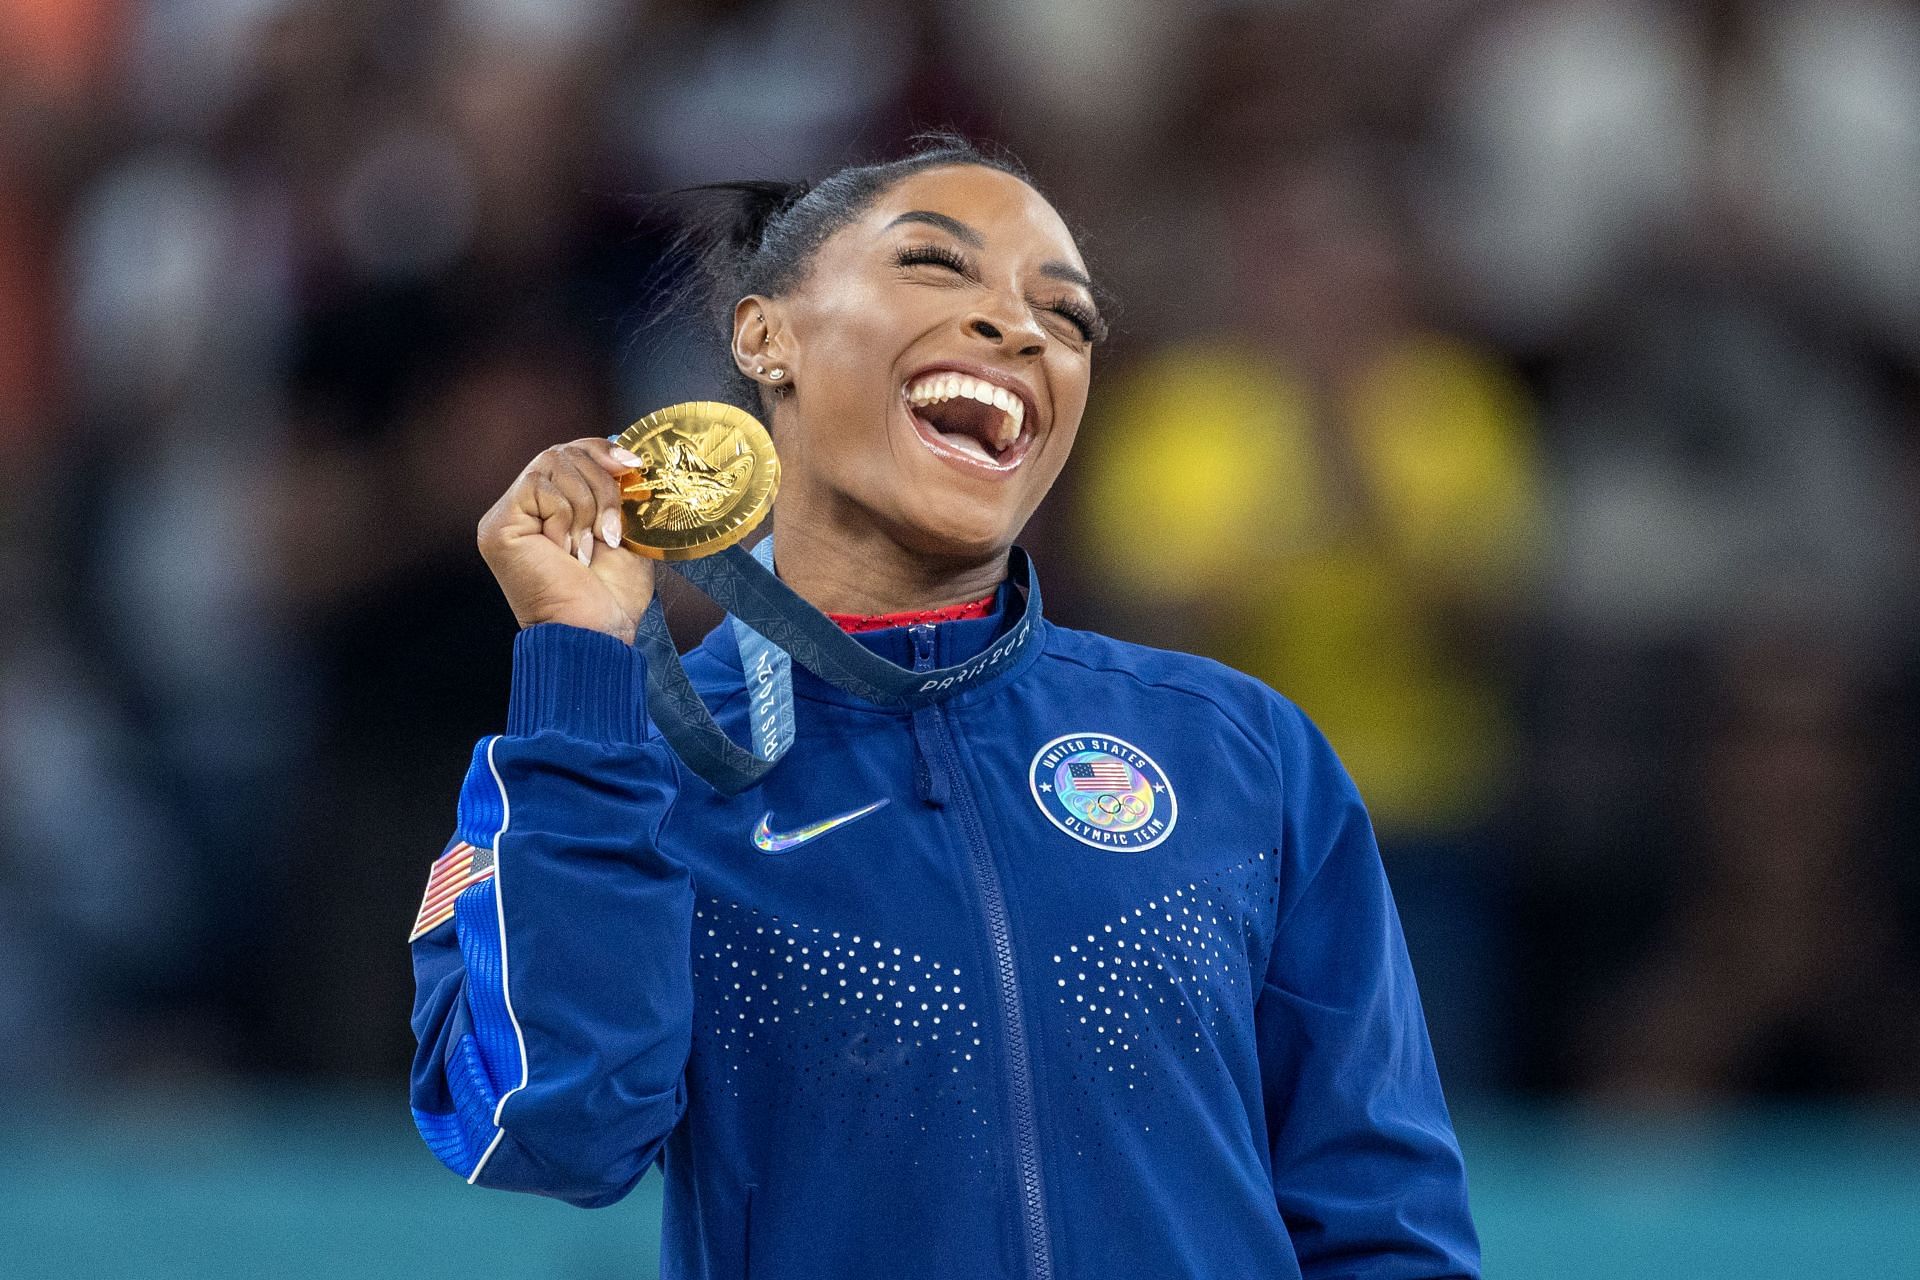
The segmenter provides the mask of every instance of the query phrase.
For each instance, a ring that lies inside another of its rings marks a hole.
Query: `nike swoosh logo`
[[[888,798],[882,798],[863,807],[798,828],[790,832],[774,833],[770,826],[772,811],[767,811],[759,821],[752,835],[753,844],[763,852],[771,854],[783,853],[837,828],[874,812],[888,804]]]

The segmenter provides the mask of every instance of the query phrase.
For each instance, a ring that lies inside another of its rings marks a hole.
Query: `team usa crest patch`
[[[1029,767],[1029,784],[1036,805],[1055,826],[1088,846],[1125,851],[1141,851],[1160,844],[1173,829],[1179,809],[1171,782],[1153,759],[1129,743],[1102,733],[1080,732],[1057,737],[1039,749]]]

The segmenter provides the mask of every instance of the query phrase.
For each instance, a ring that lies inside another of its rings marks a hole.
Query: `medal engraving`
[[[779,486],[779,465],[770,436],[759,421],[735,406],[714,402],[689,402],[657,410],[629,427],[614,443],[642,457],[645,467],[622,478],[623,542],[629,549],[658,560],[687,560],[713,554],[741,540],[766,517]]]

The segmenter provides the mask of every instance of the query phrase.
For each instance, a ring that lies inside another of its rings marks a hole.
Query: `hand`
[[[521,626],[557,622],[616,635],[630,643],[654,590],[653,561],[621,546],[620,476],[643,467],[641,458],[590,436],[547,449],[534,458],[478,524],[478,546]]]

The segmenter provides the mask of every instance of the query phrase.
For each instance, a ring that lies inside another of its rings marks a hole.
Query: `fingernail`
[[[576,555],[583,566],[590,566],[593,543],[593,539],[590,532],[583,531],[578,537]]]
[[[643,460],[635,454],[623,448],[615,447],[610,450],[610,456],[621,465],[636,469],[644,466]]]
[[[621,531],[621,512],[617,509],[610,509],[604,512],[600,520],[600,534],[610,549],[619,546]]]

